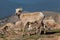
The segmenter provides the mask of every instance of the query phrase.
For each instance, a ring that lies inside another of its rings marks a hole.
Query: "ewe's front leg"
[[[25,29],[26,31],[25,26],[23,26],[22,30],[23,32],[23,36],[27,35],[26,34]]]
[[[40,28],[40,35],[42,31],[42,25]]]

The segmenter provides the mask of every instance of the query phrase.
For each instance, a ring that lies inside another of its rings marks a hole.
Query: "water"
[[[18,7],[22,7],[24,10],[25,11],[51,11],[60,12],[60,0],[0,0],[0,18],[2,18],[6,17],[15,13],[15,9]]]

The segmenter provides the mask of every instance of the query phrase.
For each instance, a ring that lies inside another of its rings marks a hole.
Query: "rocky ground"
[[[46,34],[43,34],[43,32],[41,34],[36,34],[36,35],[34,35],[32,34],[31,36],[27,35],[25,33],[22,32],[22,30],[13,30],[13,29],[19,29],[20,27],[15,27],[13,26],[13,27],[12,26],[7,29],[3,30],[3,31],[1,30],[2,26],[4,26],[5,24],[8,25],[7,23],[11,22],[10,23],[12,23],[15,24],[15,22],[19,21],[19,20],[16,15],[13,15],[9,17],[0,20],[0,33],[1,33],[1,31],[2,31],[2,34],[0,34],[0,40],[60,40],[60,31],[59,30],[56,30],[56,33],[54,29],[52,32],[49,31],[49,32],[46,33]],[[47,10],[46,12],[43,12],[46,17],[48,17],[51,16],[56,22],[60,24],[60,14],[56,12],[48,12]],[[11,25],[9,24],[9,25]],[[3,28],[5,28],[3,27]],[[7,30],[9,30],[7,31]],[[6,31],[5,30],[6,30]],[[23,34],[24,34],[24,35]],[[23,36],[22,35],[23,35]]]

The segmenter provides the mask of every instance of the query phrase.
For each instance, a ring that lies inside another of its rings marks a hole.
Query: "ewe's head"
[[[17,8],[16,10],[16,14],[18,17],[19,19],[20,17],[21,12],[22,14],[23,9],[21,8]]]
[[[22,14],[23,9],[21,8],[17,8],[16,11],[16,15],[20,15],[21,12]]]

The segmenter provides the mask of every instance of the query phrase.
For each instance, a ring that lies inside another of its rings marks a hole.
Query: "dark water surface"
[[[51,11],[60,12],[60,0],[0,0],[0,18],[2,18],[6,17],[15,13],[15,9],[18,7],[22,7],[24,10],[25,11]]]

